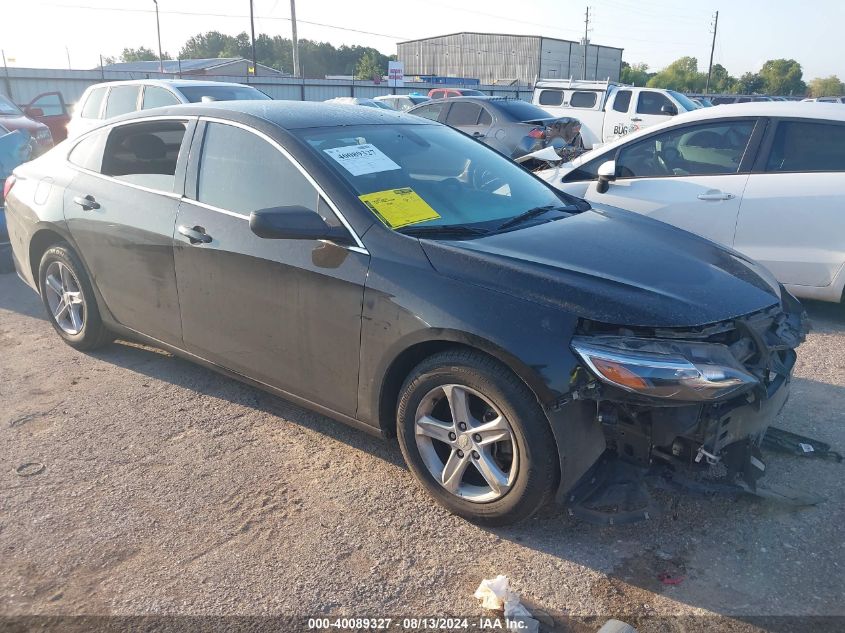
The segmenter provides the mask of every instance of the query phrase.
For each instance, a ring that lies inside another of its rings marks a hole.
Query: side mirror
[[[597,193],[605,193],[608,191],[610,182],[616,180],[616,165],[615,160],[610,160],[601,164],[597,170],[598,178],[596,189]]]
[[[42,108],[34,107],[27,107],[24,112],[27,117],[33,118],[42,117],[44,116],[44,112]]]
[[[251,213],[249,221],[251,231],[259,237],[267,239],[284,239],[327,240],[344,245],[353,244],[351,237],[344,227],[330,227],[321,216],[316,212],[301,206],[285,206],[262,209]]]
[[[670,116],[674,116],[678,114],[678,110],[676,106],[672,104],[664,104],[661,108],[661,113]]]

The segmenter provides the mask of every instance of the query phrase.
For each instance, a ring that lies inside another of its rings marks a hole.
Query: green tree
[[[359,59],[356,66],[354,75],[356,79],[369,80],[382,77],[386,69],[380,64],[377,56],[371,52],[365,52]]]
[[[646,86],[689,92],[699,92],[703,90],[706,82],[706,74],[698,71],[698,66],[696,57],[685,56],[673,62],[649,79]]]
[[[646,85],[652,74],[648,72],[648,65],[644,63],[639,63],[631,65],[623,60],[620,79],[622,83],[629,84],[642,87]]]
[[[715,93],[729,93],[735,91],[737,80],[729,74],[726,68],[720,64],[713,64],[709,87],[709,91]]]
[[[120,60],[123,62],[150,61],[158,61],[158,54],[151,49],[142,46],[135,49],[131,48],[124,48],[120,56]],[[167,52],[162,53],[163,59],[171,59],[170,55]]]
[[[845,86],[841,80],[835,74],[825,78],[814,78],[809,83],[809,96],[813,97],[832,96],[841,96],[845,94]]]
[[[180,51],[179,57],[183,59],[199,59],[223,57],[222,52],[232,38],[231,36],[223,34],[217,31],[211,31],[193,36],[187,40],[185,44]]]
[[[802,69],[800,64],[793,59],[776,59],[766,61],[758,73],[763,82],[763,91],[768,94],[775,95],[800,95],[806,93],[806,85],[802,79]]]
[[[760,93],[765,90],[765,80],[757,73],[746,72],[738,79],[736,87],[736,92],[743,94],[751,94]]]

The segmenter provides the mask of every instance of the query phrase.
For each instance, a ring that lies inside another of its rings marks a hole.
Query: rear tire
[[[49,320],[59,335],[67,344],[81,351],[92,350],[113,341],[113,336],[102,322],[91,283],[85,270],[75,252],[65,243],[59,243],[48,248],[42,257],[39,268],[39,289]]]
[[[434,499],[453,513],[474,522],[492,526],[509,524],[528,518],[553,497],[559,481],[559,461],[557,448],[545,415],[528,387],[505,366],[488,356],[469,350],[453,350],[437,354],[423,361],[413,370],[400,391],[397,415],[397,433],[403,455],[411,471]]]

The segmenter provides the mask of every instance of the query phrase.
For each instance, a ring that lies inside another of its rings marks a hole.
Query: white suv
[[[266,94],[251,86],[235,83],[189,80],[131,80],[95,84],[87,88],[75,106],[71,120],[67,127],[69,137],[76,136],[100,124],[102,120],[139,110],[178,104],[206,101],[257,100],[271,99]]]

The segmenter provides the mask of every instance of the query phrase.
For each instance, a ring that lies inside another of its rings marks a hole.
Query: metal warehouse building
[[[538,79],[584,78],[584,46],[578,42],[538,36],[462,32],[452,34],[398,43],[398,59],[405,63],[405,77],[429,75],[478,78],[484,84],[516,80],[521,83],[532,84]],[[620,77],[623,49],[592,44],[588,44],[586,59],[586,79],[609,79],[618,81]]]

